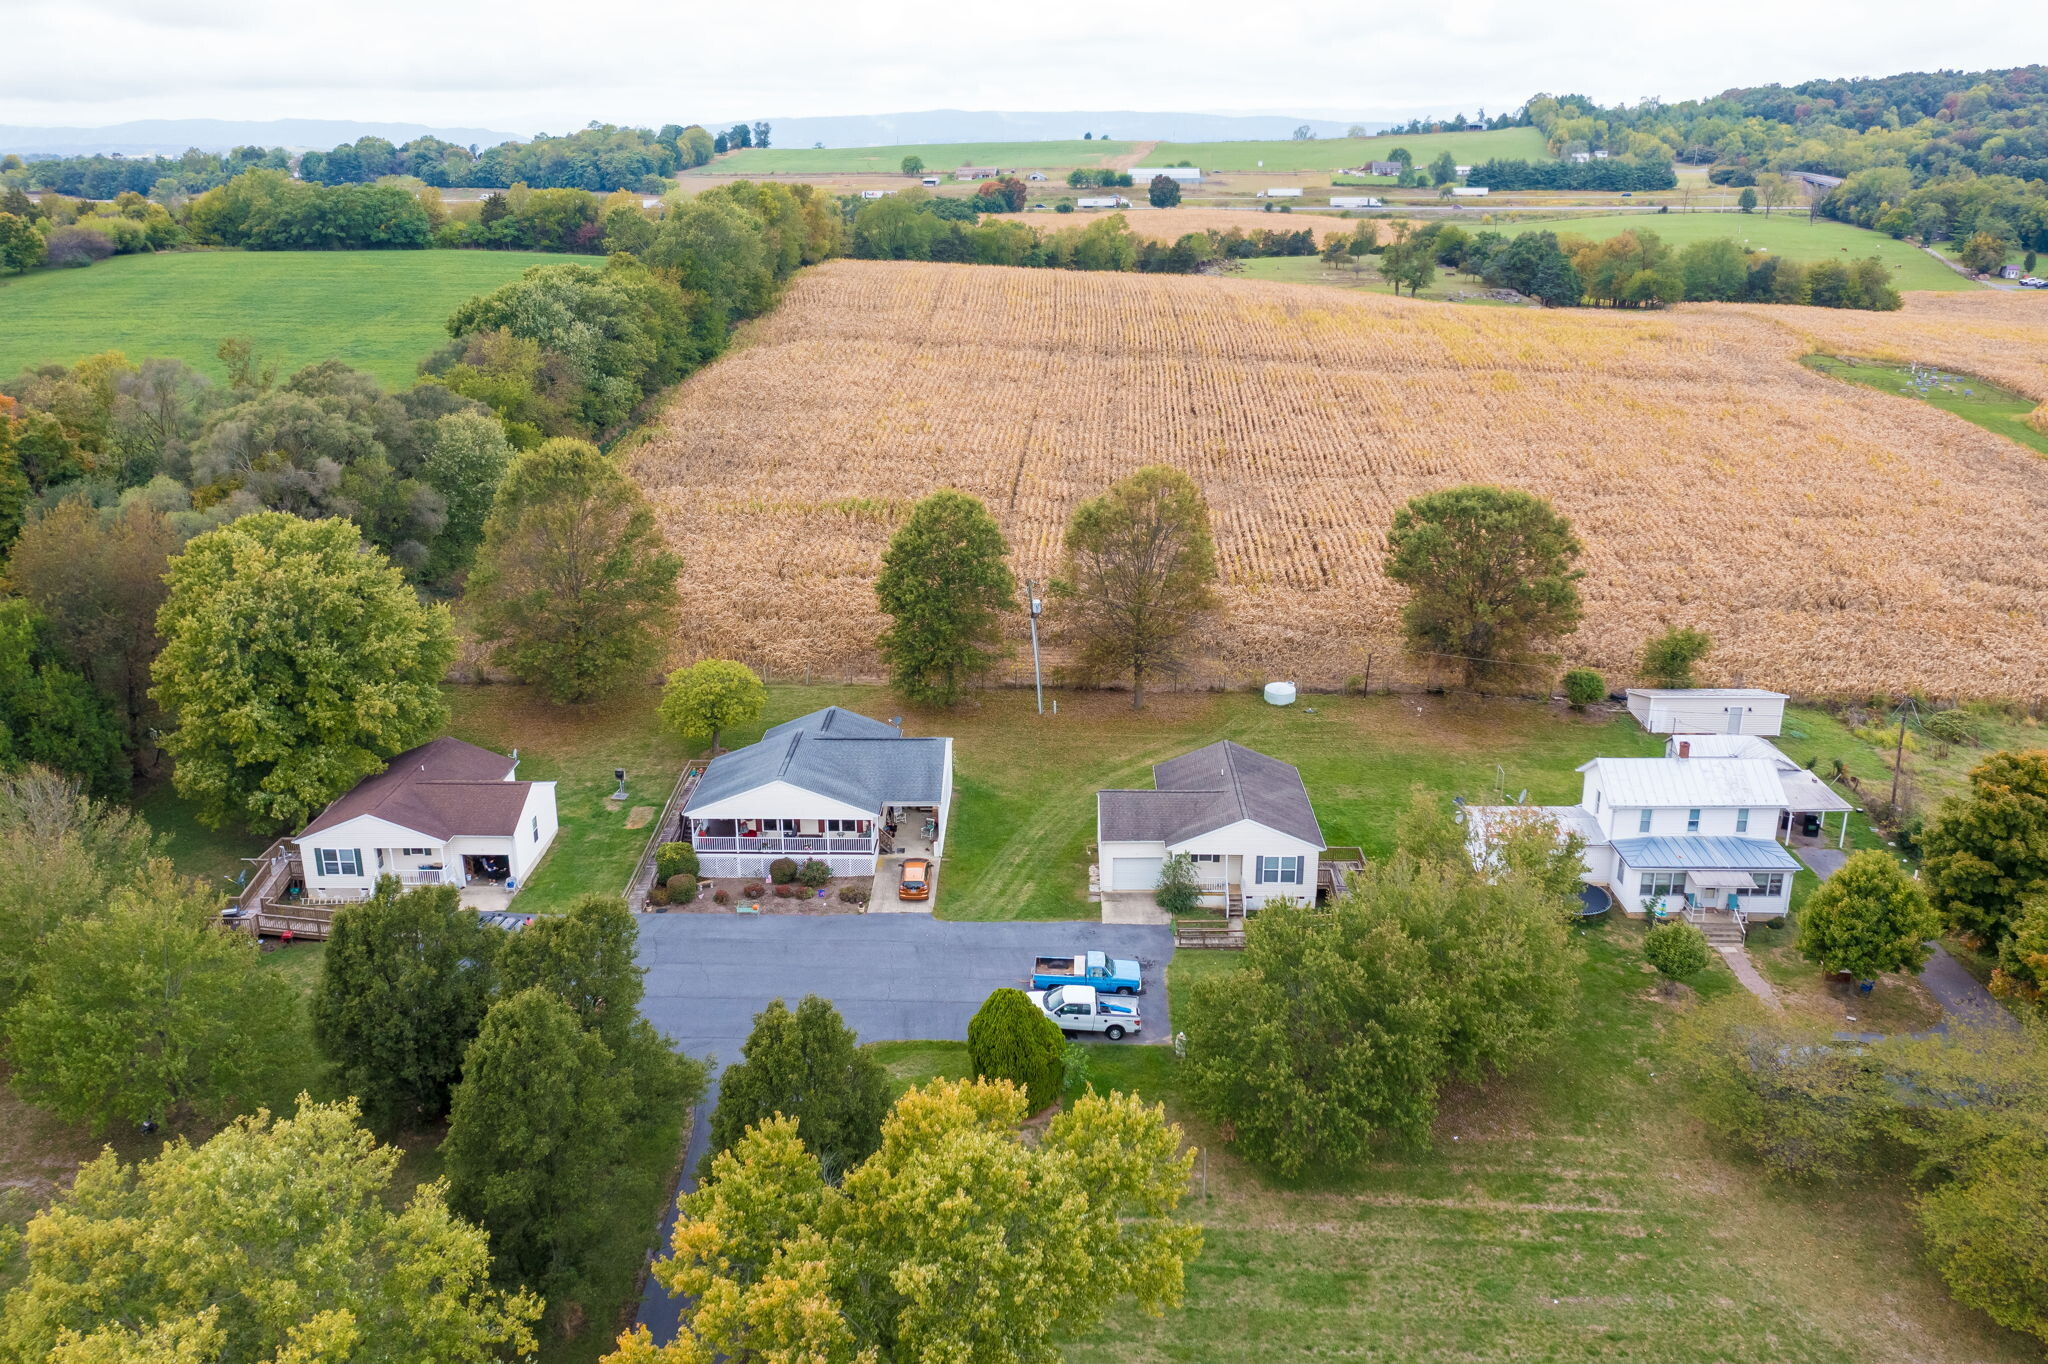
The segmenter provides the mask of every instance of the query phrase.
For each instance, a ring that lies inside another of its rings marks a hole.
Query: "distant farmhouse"
[[[1401,162],[1395,161],[1371,161],[1365,168],[1366,173],[1376,176],[1389,176],[1396,177],[1400,176],[1405,168]]]

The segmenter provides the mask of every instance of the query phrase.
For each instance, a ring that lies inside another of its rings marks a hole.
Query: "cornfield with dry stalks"
[[[1586,620],[1562,658],[1629,680],[1644,639],[1676,624],[1706,628],[1717,642],[1707,667],[1716,677],[1817,695],[1897,691],[2036,699],[2048,691],[2048,468],[2035,454],[1936,409],[1812,373],[1796,362],[1805,350],[1908,356],[1982,374],[2048,399],[2048,306],[2026,311],[2005,294],[1915,295],[1898,315],[1695,306],[1664,313],[1474,308],[1247,280],[842,261],[806,272],[733,353],[679,387],[631,463],[686,564],[678,660],[722,653],[785,669],[873,672],[874,578],[886,540],[917,497],[949,485],[983,498],[1006,529],[1020,577],[1048,575],[1073,506],[1148,462],[1187,469],[1211,501],[1226,604],[1205,645],[1212,675],[1335,685],[1373,663],[1374,681],[1426,682],[1430,668],[1400,657],[1399,594],[1380,574],[1392,512],[1415,494],[1470,481],[1521,487],[1553,499],[1584,540]]]

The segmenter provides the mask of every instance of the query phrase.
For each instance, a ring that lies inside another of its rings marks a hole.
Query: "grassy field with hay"
[[[1073,139],[1048,141],[914,144],[837,148],[744,148],[719,157],[686,175],[884,173],[901,175],[901,161],[912,155],[923,161],[924,173],[948,177],[956,167],[987,166],[1010,170],[1066,170],[1079,167],[1100,167],[1140,145],[1130,142]]]
[[[1049,576],[1073,506],[1146,463],[1184,467],[1208,494],[1218,543],[1225,613],[1206,639],[1204,680],[1235,685],[1263,675],[1334,687],[1375,660],[1380,678],[1424,685],[1444,673],[1400,656],[1399,594],[1380,575],[1388,522],[1412,496],[1465,482],[1503,483],[1553,498],[1584,540],[1586,620],[1560,658],[1630,679],[1644,639],[1679,624],[1707,629],[1719,646],[1710,668],[1811,695],[1921,688],[1938,695],[2034,697],[2048,691],[2048,487],[2032,454],[1949,414],[1819,375],[1798,363],[1828,327],[1910,339],[1936,326],[1956,344],[2048,354],[2048,307],[2024,316],[1998,293],[1915,295],[1904,313],[1813,317],[1824,310],[1691,306],[1664,312],[1449,307],[1370,293],[1243,280],[843,261],[807,272],[734,353],[680,386],[629,461],[685,562],[686,616],[677,656],[730,655],[786,669],[869,671],[878,618],[870,584],[888,537],[915,498],[950,485],[985,499],[1007,532],[1019,576]],[[720,550],[744,543],[746,572]],[[1988,525],[2001,528],[1995,556],[1982,542]]]
[[[1812,219],[1802,210],[1771,213],[1628,213],[1535,220],[1521,214],[1486,222],[1484,228],[1510,235],[1539,230],[1600,240],[1631,230],[1653,232],[1670,247],[1681,248],[1695,241],[1728,237],[1747,249],[1767,251],[1786,259],[1808,263],[1831,259],[1845,264],[1874,255],[1891,269],[1894,285],[1902,290],[1945,291],[1982,291],[1984,286],[1957,273],[1912,245],[1878,232],[1827,219]]]
[[[1534,127],[1418,135],[1384,134],[1368,138],[1201,142],[1195,143],[1159,142],[1146,157],[1146,165],[1171,166],[1186,161],[1206,171],[1245,172],[1318,172],[1358,167],[1375,160],[1388,160],[1396,149],[1407,149],[1417,165],[1425,166],[1446,151],[1461,165],[1492,159],[1550,160],[1542,132]]]
[[[308,252],[203,251],[115,257],[85,269],[41,271],[0,281],[0,376],[43,363],[71,363],[90,354],[119,349],[133,359],[167,355],[221,378],[216,348],[225,337],[247,338],[261,359],[283,373],[332,358],[368,372],[390,387],[410,384],[421,359],[447,339],[443,324],[456,305],[516,278],[527,267],[589,259],[525,252],[420,250]]]

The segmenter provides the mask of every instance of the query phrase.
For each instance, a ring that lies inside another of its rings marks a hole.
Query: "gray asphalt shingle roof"
[[[1170,845],[1248,819],[1322,848],[1323,836],[1297,768],[1225,739],[1154,766],[1155,790],[1105,790],[1098,792],[1098,838],[1108,841],[1161,841]]]
[[[876,813],[885,802],[938,804],[944,791],[947,740],[940,738],[907,738],[891,725],[834,706],[819,710],[767,730],[760,742],[716,757],[708,766],[685,808],[688,813],[778,781]]]

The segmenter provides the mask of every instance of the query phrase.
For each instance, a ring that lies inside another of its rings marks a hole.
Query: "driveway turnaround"
[[[955,922],[914,915],[781,915],[673,914],[640,916],[637,958],[646,971],[642,1012],[680,1051],[715,1056],[718,1069],[736,1061],[755,1014],[778,996],[791,1005],[812,992],[831,1001],[862,1041],[945,1039],[965,1040],[968,1021],[993,990],[1006,986],[1026,988],[1034,955],[1097,949],[1140,960],[1147,982],[1139,1003],[1145,1043],[1170,1041],[1164,970],[1173,953],[1172,928],[1083,922]],[[638,1316],[660,1344],[673,1339],[679,1327],[679,1306],[650,1276]],[[717,1100],[714,1090],[698,1111],[685,1163],[685,1189],[708,1141],[708,1113]],[[674,1207],[665,1214],[659,1250],[665,1254]]]

